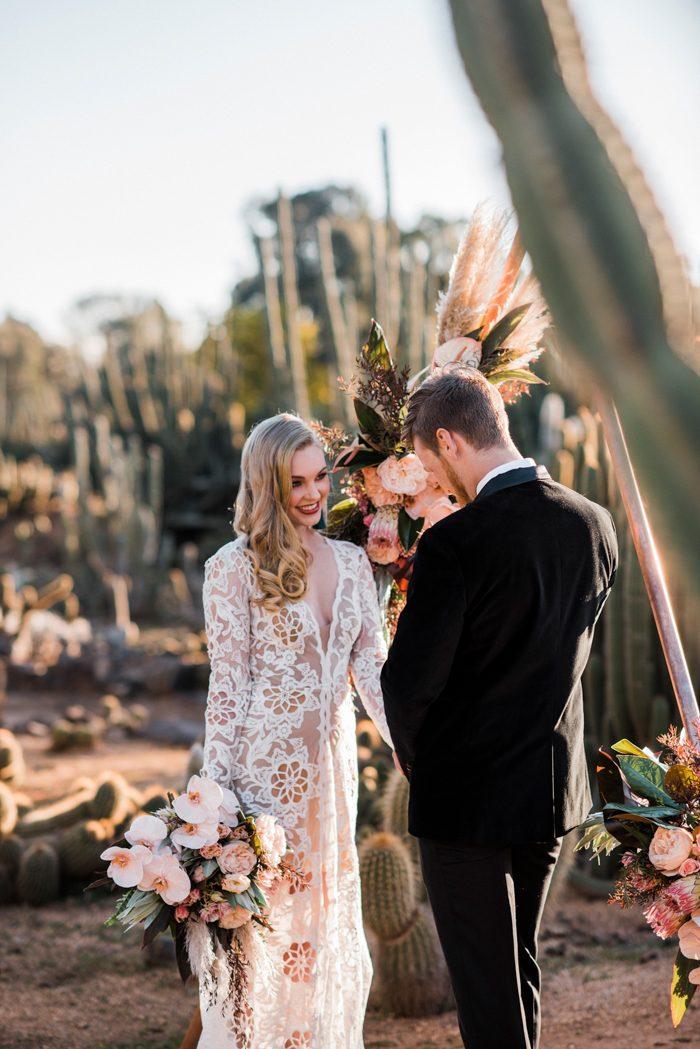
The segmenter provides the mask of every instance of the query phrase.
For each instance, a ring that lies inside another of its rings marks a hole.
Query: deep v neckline
[[[335,548],[335,544],[326,536],[320,537],[329,545],[336,569],[336,584],[331,609],[331,618],[327,626],[328,634],[327,643],[324,647],[322,627],[310,603],[304,598],[299,598],[299,603],[305,607],[313,623],[318,644],[321,655],[325,659],[331,649],[337,615],[337,606],[341,589],[341,564]]]

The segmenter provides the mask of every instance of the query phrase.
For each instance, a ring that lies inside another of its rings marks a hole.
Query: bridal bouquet
[[[682,737],[673,728],[658,739],[663,748],[658,756],[625,740],[615,744],[609,754],[601,749],[596,772],[603,807],[601,812],[592,814],[584,825],[585,833],[576,848],[591,848],[595,857],[623,846],[622,872],[610,901],[624,907],[641,904],[645,918],[655,933],[663,940],[678,935],[679,945],[671,988],[671,1013],[674,1027],[680,1023],[700,981],[700,748]]]
[[[193,971],[201,978],[215,957],[218,943],[229,967],[231,989],[240,997],[245,991],[245,970],[250,943],[247,928],[270,929],[268,896],[284,880],[293,882],[301,876],[285,858],[286,844],[284,829],[271,815],[243,815],[233,792],[208,779],[196,775],[191,777],[184,792],[178,796],[169,793],[169,805],[156,813],[137,816],[125,836],[125,844],[109,847],[100,858],[109,862],[106,876],[93,883],[92,888],[112,882],[125,890],[106,925],[121,924],[128,930],[138,925],[144,926],[143,947],[168,929],[174,936],[178,965],[184,981]]]

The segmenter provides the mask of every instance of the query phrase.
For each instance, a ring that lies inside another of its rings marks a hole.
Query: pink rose
[[[230,906],[227,906],[219,920],[220,926],[225,929],[235,929],[241,927],[252,919],[252,913],[244,908],[239,906],[234,908]]]
[[[387,489],[378,474],[377,467],[365,467],[362,472],[365,488],[369,498],[375,507],[380,507],[395,504],[399,501],[395,492]]]
[[[231,833],[231,829],[223,823],[219,823],[217,829],[217,831],[220,839],[227,839]]]
[[[691,970],[688,974],[688,978],[690,983],[700,987],[700,967]]]
[[[415,454],[412,453],[399,459],[393,456],[386,459],[377,467],[377,476],[386,490],[397,495],[415,496],[425,488],[427,481],[428,475],[420,460]]]
[[[681,828],[670,828],[658,827],[649,847],[649,859],[652,864],[665,875],[672,875],[677,873],[681,864],[689,857],[693,843],[692,835],[686,830]]]
[[[280,877],[276,871],[266,868],[260,868],[256,876],[256,882],[259,887],[264,893],[270,891],[273,887],[278,882]]]
[[[384,507],[377,512],[369,529],[367,545],[367,556],[375,563],[384,565],[394,563],[403,552],[398,535],[398,509],[394,507]]]
[[[286,839],[284,829],[271,815],[263,814],[256,819],[256,829],[266,861],[270,866],[274,867],[278,865],[286,850]]]
[[[696,911],[691,919],[681,926],[678,934],[680,951],[687,958],[693,960],[700,961],[700,923],[700,911]]]
[[[443,496],[432,504],[425,516],[423,530],[425,531],[441,520],[452,514],[457,508],[449,499],[447,496]]]
[[[678,869],[678,874],[683,878],[696,873],[700,870],[700,860],[690,857],[682,863]]]
[[[185,921],[189,916],[189,908],[183,904],[181,904],[175,908],[174,915],[176,921],[181,922]]]
[[[183,902],[183,906],[192,906],[196,902],[200,900],[201,896],[201,890],[196,888],[192,888],[189,894]]]
[[[218,844],[213,844],[204,846],[198,850],[200,855],[205,859],[210,859],[218,857],[222,850],[222,846]]]
[[[198,864],[194,869],[192,873],[192,880],[195,882],[203,882],[206,878],[203,868],[201,864]]]
[[[246,875],[240,874],[230,874],[224,876],[221,880],[221,886],[225,891],[235,893],[244,893],[250,886],[250,880]]]
[[[242,841],[233,841],[223,847],[217,861],[220,868],[225,874],[249,874],[255,866],[257,860],[255,852],[248,844]]]

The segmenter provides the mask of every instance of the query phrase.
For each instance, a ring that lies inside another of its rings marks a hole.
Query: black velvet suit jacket
[[[595,623],[615,577],[618,544],[609,511],[551,480],[544,469],[516,469],[492,479],[473,502],[431,528],[419,541],[408,597],[382,676],[386,713],[398,757],[410,780],[409,829],[416,836],[481,844],[498,844],[549,841],[583,822],[591,804],[584,746],[581,676],[589,656]]]

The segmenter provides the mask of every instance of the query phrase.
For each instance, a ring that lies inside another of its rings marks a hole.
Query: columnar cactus
[[[114,825],[106,820],[84,820],[63,831],[59,838],[58,847],[62,870],[68,878],[80,879],[88,877],[97,871],[103,863],[100,856],[114,836]]]
[[[363,917],[368,926],[381,940],[392,939],[400,934],[411,921],[416,909],[415,877],[410,854],[401,840],[396,835],[384,832],[377,832],[363,842],[360,852],[360,872],[362,887]]]
[[[21,744],[14,734],[6,728],[0,728],[0,781],[11,783],[17,787],[21,784],[25,774],[25,766]]]
[[[17,827],[17,833],[23,837],[35,836],[71,826],[80,820],[89,817],[95,789],[89,786],[81,789],[76,792],[48,805],[38,806],[25,815],[20,821]]]
[[[47,841],[37,841],[28,846],[21,857],[16,882],[17,895],[21,901],[37,906],[50,902],[58,897],[60,888],[60,872],[58,852],[54,846]]]
[[[13,833],[17,822],[17,806],[12,792],[8,786],[4,783],[0,782],[0,838]]]

